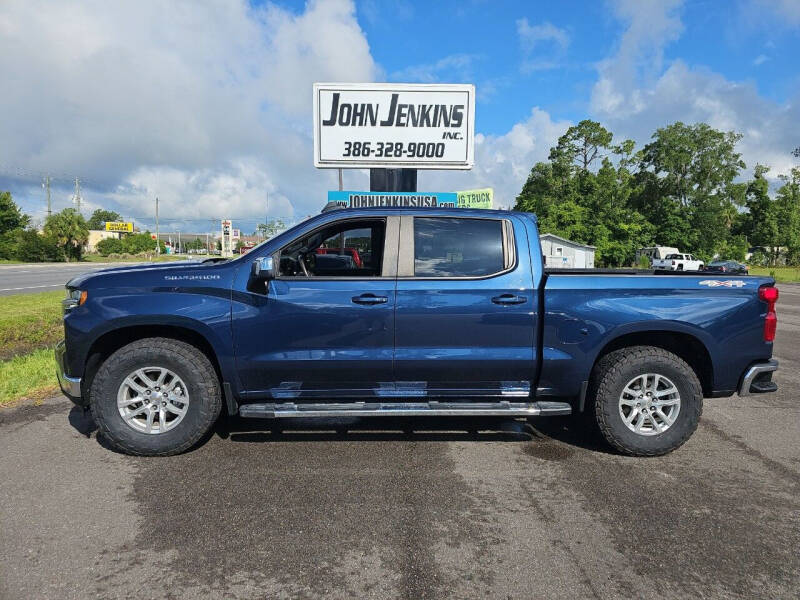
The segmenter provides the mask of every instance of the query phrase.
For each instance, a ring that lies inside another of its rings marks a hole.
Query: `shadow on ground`
[[[194,449],[202,447],[212,436],[238,443],[297,442],[317,441],[322,442],[384,442],[388,441],[445,442],[463,441],[542,442],[528,447],[527,452],[538,456],[536,447],[548,456],[555,451],[553,441],[594,452],[613,453],[590,421],[581,417],[545,417],[526,420],[497,417],[377,417],[249,419],[222,416],[212,430]],[[83,436],[90,437],[98,430],[90,412],[74,406],[67,415],[70,425]],[[98,443],[110,449],[102,435],[97,435]]]

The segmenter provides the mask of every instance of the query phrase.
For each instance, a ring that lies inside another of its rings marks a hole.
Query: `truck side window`
[[[502,221],[497,219],[485,219],[425,217],[414,217],[414,272],[416,277],[477,277],[490,275],[503,271],[506,265],[503,243],[504,235]]]
[[[291,243],[280,251],[280,275],[287,277],[299,276],[320,277],[340,276],[345,277],[380,277],[381,273],[385,231],[385,222],[381,220],[364,220],[338,223],[317,231]]]

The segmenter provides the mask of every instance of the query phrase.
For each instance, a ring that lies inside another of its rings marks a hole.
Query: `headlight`
[[[67,295],[66,299],[62,301],[62,309],[64,314],[85,303],[88,297],[88,291],[74,288],[67,288]]]

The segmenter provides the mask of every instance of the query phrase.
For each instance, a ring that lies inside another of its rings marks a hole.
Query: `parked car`
[[[694,271],[703,270],[704,266],[704,262],[696,258],[690,254],[677,253],[668,255],[665,259],[657,259],[652,261],[652,267],[656,269],[676,271]]]
[[[448,208],[376,208],[332,210],[312,218],[231,260],[116,267],[83,275],[68,281],[64,310],[65,339],[56,346],[57,373],[62,390],[80,406],[90,406],[97,425],[111,447],[136,455],[170,455],[188,450],[206,435],[222,411],[247,418],[464,415],[479,416],[535,417],[589,412],[607,441],[620,451],[634,455],[661,455],[682,445],[698,426],[704,398],[774,391],[772,355],[778,293],[772,278],[649,274],[638,271],[544,269],[535,216],[518,212]],[[322,259],[352,258],[315,253],[360,229],[362,265],[338,270],[317,263]]]
[[[665,259],[668,255],[681,253],[678,248],[661,246],[656,246],[652,247],[647,247],[641,248],[636,251],[635,258],[637,264],[642,256],[646,256],[652,265],[654,260]]]
[[[745,275],[749,273],[749,268],[747,265],[734,261],[715,261],[710,263],[705,267],[705,271],[710,272],[716,272],[734,274],[743,274]]]

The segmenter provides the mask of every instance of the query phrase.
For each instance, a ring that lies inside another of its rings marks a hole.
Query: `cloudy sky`
[[[644,144],[654,129],[679,119],[744,133],[740,148],[750,169],[757,161],[771,166],[773,178],[797,162],[789,152],[800,144],[800,0],[620,0],[575,2],[491,1],[334,0],[255,2],[241,0],[73,1],[3,0],[0,4],[0,69],[4,85],[0,100],[0,189],[10,189],[25,211],[39,219],[46,212],[41,176],[51,174],[55,210],[70,205],[73,178],[81,178],[85,213],[97,207],[112,208],[146,226],[153,221],[155,196],[160,198],[163,229],[207,231],[213,218],[230,217],[248,231],[268,212],[271,217],[297,218],[318,212],[336,181],[336,172],[312,168],[311,89],[313,81],[379,81],[475,83],[478,97],[475,169],[468,172],[420,172],[419,189],[437,191],[494,186],[497,204],[511,205],[533,163],[546,157],[550,148],[569,125],[587,117],[602,121],[618,138],[631,137]],[[346,171],[345,189],[368,189],[366,171]]]

